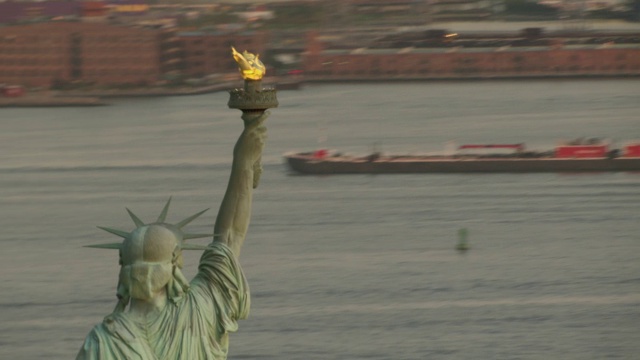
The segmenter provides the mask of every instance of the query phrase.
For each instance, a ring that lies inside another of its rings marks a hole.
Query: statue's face
[[[154,296],[162,291],[172,278],[172,271],[173,267],[171,263],[136,263],[134,264],[122,266],[120,273],[120,281],[119,286],[126,287],[131,298],[141,300],[151,300]]]
[[[182,258],[177,248],[178,240],[175,233],[166,227],[158,225],[147,225],[139,228],[132,232],[130,237],[124,241],[121,253],[121,267],[119,283],[119,287],[123,287],[132,299],[149,300],[165,288],[172,278],[174,265],[181,266]]]

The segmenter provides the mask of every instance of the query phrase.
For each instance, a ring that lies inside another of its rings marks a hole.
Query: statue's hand
[[[266,137],[266,127],[264,126],[264,122],[270,114],[266,111],[264,114],[244,113],[242,117],[245,123],[245,128],[234,150],[234,161],[242,162],[243,163],[254,168],[261,158],[262,151]]]
[[[244,121],[245,129],[259,126],[263,124],[270,115],[270,111],[265,111],[263,112],[243,112],[241,117]]]

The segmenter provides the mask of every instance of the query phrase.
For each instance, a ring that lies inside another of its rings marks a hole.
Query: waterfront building
[[[79,17],[82,12],[82,2],[58,1],[28,2],[7,1],[5,2],[0,2],[0,24],[13,23],[60,17]]]
[[[180,69],[177,39],[171,30],[126,26],[119,26],[100,23],[66,22],[49,22],[5,27],[0,28],[0,83],[21,85],[29,87],[38,86],[46,87],[70,83],[108,85],[119,84],[153,84]]]
[[[572,76],[640,76],[640,43],[633,41],[638,34],[617,38],[612,34],[599,38],[567,39],[555,38],[543,39],[511,38],[476,39],[466,41],[453,36],[456,40],[448,41],[446,37],[454,34],[445,34],[441,42],[408,37],[407,41],[385,42],[386,46],[365,46],[358,48],[333,48],[311,36],[307,52],[303,55],[302,64],[307,78],[318,80],[377,80],[494,78],[561,77]]]

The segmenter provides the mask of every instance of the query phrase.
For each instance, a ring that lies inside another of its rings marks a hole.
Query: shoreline
[[[153,87],[130,89],[112,89],[96,90],[92,89],[74,90],[59,90],[52,96],[58,98],[72,97],[119,98],[156,97],[173,96],[188,96],[206,94],[232,90],[235,88],[243,88],[243,80],[235,80],[233,81],[224,81],[217,84],[199,86],[187,87],[165,88]],[[301,78],[295,79],[287,79],[283,80],[275,78],[265,78],[263,82],[265,88],[275,88],[279,90],[293,90],[301,88],[305,81]]]
[[[86,97],[103,98],[124,98],[147,97],[180,96],[187,96],[204,94],[230,90],[240,83],[234,82],[224,82],[219,84],[198,87],[180,88],[171,89],[169,88],[152,88],[154,87],[120,90],[122,89],[94,90],[90,89],[78,90],[61,90],[52,96],[56,98],[75,97],[82,98]]]
[[[529,75],[485,75],[461,76],[421,77],[401,76],[380,78],[374,77],[343,77],[337,78],[308,76],[304,78],[304,83],[353,83],[358,82],[373,83],[377,82],[381,83],[390,82],[453,82],[476,81],[520,81],[543,80],[609,80],[640,79],[640,73],[633,73],[631,74],[551,74]]]
[[[30,94],[20,97],[0,97],[0,108],[39,107],[69,107],[78,106],[82,107],[111,105],[105,99],[158,97],[199,95],[231,90],[242,86],[242,81],[227,81],[219,84],[196,87],[169,89],[165,88],[144,88],[124,90],[61,90]],[[490,75],[426,77],[397,76],[393,77],[343,77],[338,78],[306,76],[280,82],[276,78],[266,82],[265,87],[274,87],[279,90],[298,90],[303,88],[305,84],[339,84],[362,83],[376,83],[459,82],[502,81],[587,80],[636,80],[640,78],[640,74],[542,74],[538,75],[512,75],[498,76]]]
[[[110,104],[96,97],[73,97],[69,96],[63,97],[58,97],[50,95],[27,95],[20,97],[0,97],[0,108],[23,108],[46,107],[86,107],[105,106]]]

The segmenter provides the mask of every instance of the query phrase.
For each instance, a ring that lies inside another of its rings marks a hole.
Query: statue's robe
[[[237,320],[247,318],[250,306],[249,288],[243,273],[231,250],[225,244],[214,242],[210,250],[205,251],[201,259],[198,273],[191,283],[190,289],[176,303],[169,301],[159,315],[145,324],[137,323],[129,317],[127,312],[113,314],[91,330],[76,359],[125,359],[129,360],[180,359],[226,359],[228,351],[228,334],[237,330]]]

